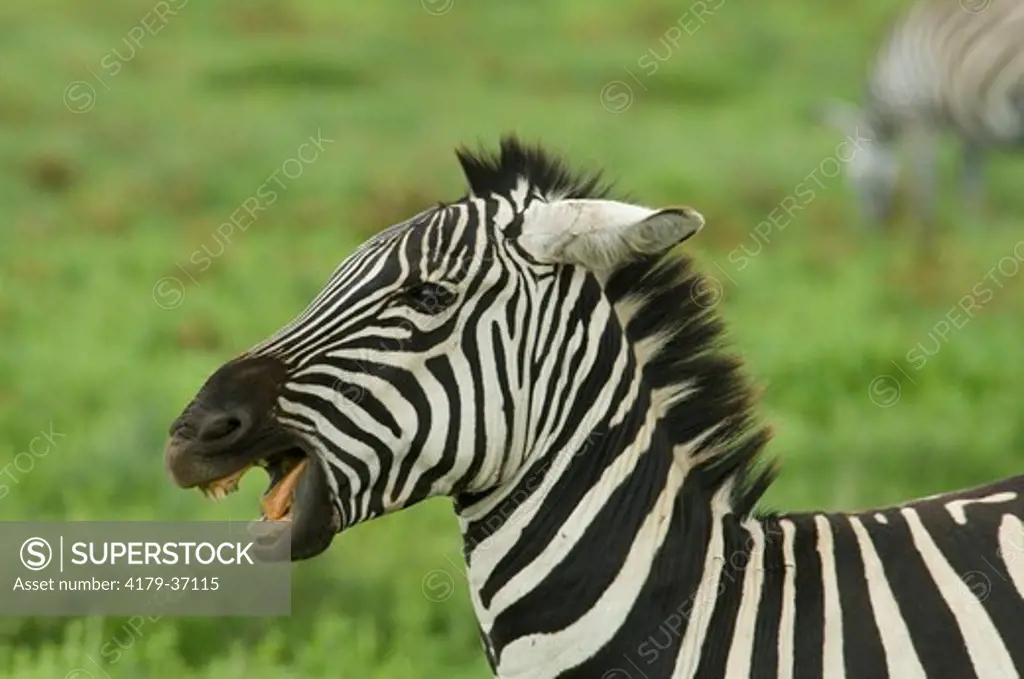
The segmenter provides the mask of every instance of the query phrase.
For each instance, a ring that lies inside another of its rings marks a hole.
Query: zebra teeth
[[[241,469],[229,475],[200,486],[200,489],[208,499],[218,502],[228,495],[237,491],[241,477],[259,463],[249,463]]]

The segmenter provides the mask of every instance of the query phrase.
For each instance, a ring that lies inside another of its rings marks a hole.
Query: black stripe
[[[508,471],[512,456],[512,446],[514,441],[515,417],[515,408],[511,406],[515,400],[510,383],[510,374],[502,330],[498,322],[494,321],[491,325],[491,340],[495,353],[494,360],[498,370],[497,385],[501,395],[505,435],[502,449],[500,469],[501,479],[504,480]]]
[[[464,475],[464,479],[474,479],[488,457],[486,423],[488,407],[494,397],[488,397],[488,385],[485,384],[483,370],[480,361],[482,357],[477,332],[483,316],[496,305],[501,293],[502,287],[508,279],[508,273],[502,272],[500,279],[494,287],[486,288],[479,294],[474,307],[465,318],[460,350],[469,358],[468,363],[473,382],[475,431],[474,432],[474,447],[470,464]],[[468,296],[474,294],[482,285],[485,276],[481,275],[475,278],[464,294]],[[453,382],[447,389],[452,390],[459,390],[459,385]],[[448,426],[459,427],[461,423],[453,420]]]
[[[294,380],[295,384],[318,386],[336,392],[329,405],[334,409],[343,411],[357,406],[396,437],[400,435],[400,427],[392,413],[378,398],[376,394],[353,381],[337,378],[330,374],[319,372],[309,372]],[[373,362],[351,359],[333,358],[324,363],[338,370],[358,376],[365,375],[378,376],[389,366]],[[346,434],[369,445],[374,442],[362,428],[341,426],[332,419],[332,423]],[[325,401],[317,396],[315,401],[307,404],[318,412],[324,407]],[[289,400],[303,400],[307,395],[296,392],[294,398],[290,392],[287,396]]]
[[[435,481],[446,476],[455,465],[458,450],[459,426],[449,426],[445,434],[445,441],[439,462],[421,475],[410,495],[406,507],[428,497]],[[454,385],[456,381],[448,356],[436,356],[426,361],[425,367],[441,384]],[[462,398],[460,389],[447,389],[448,423],[458,423],[462,421]]]
[[[914,545],[910,531],[903,516],[897,511],[890,510],[883,513],[888,523],[880,523],[868,516],[864,516],[864,524],[880,560],[922,666],[928,677],[953,677],[965,679],[976,676],[956,621],[942,596],[936,588],[931,574]]]
[[[789,517],[795,528],[793,551],[795,564],[794,584],[795,592],[794,607],[795,611],[793,660],[794,664],[793,679],[816,679],[821,677],[823,664],[824,626],[824,597],[820,556],[818,552],[818,533],[813,514],[803,514]]]
[[[654,558],[649,575],[628,615],[612,639],[593,656],[583,663],[562,675],[560,679],[594,679],[605,676],[611,679],[668,677],[674,671],[681,641],[686,633],[695,602],[711,535],[711,514],[709,504],[701,499],[696,475],[685,480],[679,500],[675,505],[665,539]]]
[[[597,283],[592,277],[583,281],[568,312],[568,317],[548,320],[552,325],[564,327],[563,339],[559,342],[554,357],[550,352],[550,341],[544,351],[546,360],[553,368],[546,377],[547,386],[541,402],[547,405],[544,414],[548,422],[563,423],[579,423],[591,404],[588,399],[566,398],[569,384],[580,384],[577,394],[598,394],[611,371],[611,366],[621,342],[610,345],[601,343],[602,338],[611,335],[605,328],[596,328],[594,336],[588,336],[590,310],[599,304],[601,292]],[[592,366],[587,366],[587,377],[582,385],[580,367],[585,353],[582,349],[588,345],[600,343],[601,350]],[[571,425],[560,428],[559,439],[552,446],[556,451],[571,437],[578,437],[581,432]],[[573,346],[572,337],[577,334],[582,334],[583,338],[577,346]],[[575,419],[565,416],[566,409],[571,407],[577,415]],[[593,379],[597,374],[602,376],[601,380]]]
[[[642,454],[632,474],[615,490],[562,562],[555,566],[544,580],[499,615],[492,629],[492,638],[499,656],[503,647],[521,636],[538,633],[551,633],[564,629],[594,607],[618,574],[633,545],[637,533],[652,510],[674,462],[669,454]],[[559,497],[557,487],[549,497],[558,497],[558,508],[575,509],[583,492],[599,478],[590,474],[588,464],[578,466],[579,474],[566,473],[563,477],[569,479],[565,497]],[[564,515],[556,519],[545,516],[546,503],[538,514],[544,525],[531,525],[523,531],[530,543],[517,545],[520,555],[535,542],[547,544],[555,531],[565,525]],[[614,457],[625,448],[622,441],[609,439],[611,446],[597,446],[606,457]],[[629,415],[634,428],[644,419],[648,404],[644,402]],[[492,580],[481,591],[482,599]],[[539,537],[541,533],[548,534],[547,539]]]
[[[644,422],[647,401],[637,404],[628,416],[615,427],[609,428],[608,421],[614,414],[609,412],[596,430],[601,436],[594,438],[585,455],[578,455],[571,460],[572,468],[566,469],[545,498],[533,519],[524,526],[521,541],[496,566],[480,590],[481,601],[487,606],[496,592],[518,572],[534,560],[555,537],[586,494],[609,466],[636,436]],[[484,518],[476,522],[466,534],[467,538],[480,532],[479,524],[491,527],[488,533],[503,523],[518,505],[530,498],[561,452],[559,445],[570,436],[579,436],[580,432],[570,426],[560,433],[549,453],[535,462],[503,502]],[[596,393],[604,384],[606,373],[594,370],[584,378],[581,390],[585,393]],[[622,379],[614,392],[612,402],[620,402],[625,399],[629,389],[629,380]],[[574,406],[585,407],[589,404],[578,398]],[[627,368],[623,377],[632,373]],[[500,520],[494,517],[500,512]]]
[[[1019,494],[1014,502],[967,505],[963,507],[967,518],[967,525],[956,524],[943,504],[949,500],[933,501],[917,505],[921,519],[939,549],[978,602],[977,615],[987,614],[1004,639],[1006,648],[1016,667],[1024,669],[1024,644],[1020,641],[1022,625],[1024,621],[1024,601],[1014,585],[1004,560],[1024,559],[1024,554],[1014,550],[1007,554],[1001,554],[998,537],[999,527],[1004,513],[1011,513],[1018,517],[1024,514],[1024,501]],[[975,496],[993,495],[998,489],[990,489]],[[1019,484],[1019,480],[1014,480],[1013,485]]]
[[[856,536],[847,516],[833,515],[829,517],[833,536],[836,574],[838,593],[842,614],[844,653],[844,661],[847,674],[852,677],[885,677],[887,670],[884,650],[868,593],[865,566]]]
[[[751,679],[773,679],[777,676],[779,637],[786,568],[783,549],[783,533],[778,519],[773,517],[763,520],[762,527],[765,537],[762,592],[755,631],[751,663]]]
[[[714,602],[714,609],[701,652],[701,658],[696,675],[700,677],[725,677],[726,665],[733,641],[743,594],[743,583],[748,570],[753,542],[749,531],[732,514],[723,518],[724,554],[725,561],[720,577],[717,596]]]

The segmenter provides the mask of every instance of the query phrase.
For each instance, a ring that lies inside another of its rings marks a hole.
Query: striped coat
[[[461,155],[471,192],[461,200],[437,206],[374,237],[342,263],[322,292],[296,320],[215,372],[172,426],[165,461],[176,484],[223,494],[252,466],[264,467],[272,480],[262,507],[265,518],[290,522],[292,558],[314,558],[347,528],[441,495],[452,499],[460,527],[471,600],[491,669],[504,679],[807,678],[1019,678],[1024,664],[1024,477],[892,508],[854,514],[765,512],[756,508],[776,471],[763,452],[769,434],[753,413],[753,394],[736,359],[722,347],[723,325],[692,262],[669,252],[702,229],[702,216],[688,207],[649,208],[608,198],[592,178],[572,176],[551,156],[507,139],[498,156]]]
[[[935,174],[936,136],[946,132],[960,141],[963,192],[971,208],[976,210],[981,199],[983,159],[991,149],[1013,149],[1024,145],[1024,0],[919,0],[895,22],[872,63],[861,109],[835,101],[825,107],[826,119],[844,131],[871,139],[875,143],[848,163],[847,174],[859,198],[864,216],[876,223],[891,217],[893,194],[901,170],[900,145],[906,146],[912,162],[911,175],[916,215],[927,223],[932,222],[935,199]]]

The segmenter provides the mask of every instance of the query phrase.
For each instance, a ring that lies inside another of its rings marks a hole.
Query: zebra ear
[[[541,262],[579,265],[594,271],[610,271],[640,256],[661,254],[694,235],[703,227],[704,217],[691,207],[680,206],[656,210],[609,200],[561,200],[549,203],[534,203],[525,216],[520,244]]]

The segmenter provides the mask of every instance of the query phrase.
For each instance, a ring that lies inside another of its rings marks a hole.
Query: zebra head
[[[900,168],[890,128],[869,111],[841,101],[830,101],[822,105],[818,114],[819,119],[850,139],[854,139],[857,150],[848,160],[844,158],[845,175],[848,183],[856,195],[861,213],[868,222],[878,225],[891,219],[894,199]]]
[[[264,518],[292,522],[292,559],[313,557],[328,547],[336,532],[434,496],[480,497],[508,482],[549,432],[542,429],[554,410],[551,400],[571,393],[564,384],[587,347],[601,343],[616,322],[602,284],[628,262],[661,255],[696,233],[704,225],[702,215],[687,207],[652,209],[610,199],[595,175],[574,179],[560,162],[506,137],[497,156],[457,151],[470,190],[463,199],[427,210],[372,237],[341,263],[320,293],[298,317],[269,338],[216,370],[173,424],[164,458],[174,482],[182,487],[198,487],[216,498],[235,489],[241,476],[254,466],[264,466],[272,482],[262,501]],[[571,322],[576,331],[559,338]]]

